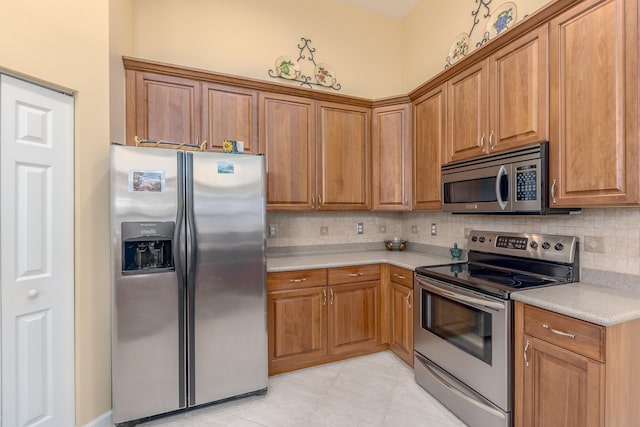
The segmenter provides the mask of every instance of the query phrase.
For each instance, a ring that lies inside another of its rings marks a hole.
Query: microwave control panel
[[[537,200],[538,196],[537,193],[538,189],[537,188],[538,177],[537,164],[518,166],[515,173],[516,177],[515,181],[516,189],[516,201],[530,201]]]

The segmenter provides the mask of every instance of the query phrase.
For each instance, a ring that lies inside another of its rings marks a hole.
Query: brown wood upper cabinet
[[[371,157],[370,138],[370,123],[371,109],[360,107],[328,102],[317,102],[317,141],[317,194],[316,205],[319,210],[371,210],[370,185],[371,181],[370,168]]]
[[[448,126],[445,154],[445,163],[479,156],[528,144],[547,140],[549,132],[548,119],[549,115],[548,102],[548,47],[547,26],[543,25],[508,44],[485,59],[471,66],[453,77],[447,82]]]
[[[135,145],[135,135],[142,139],[175,141],[174,142],[198,143],[203,140],[200,133],[201,108],[200,93],[200,83],[194,80],[175,77],[145,72],[126,71],[126,112],[127,144]]]
[[[370,197],[370,137],[369,133],[370,109],[327,102],[317,102],[311,99],[271,93],[260,93],[260,137],[261,151],[266,154],[267,174],[267,208],[271,210],[369,210],[371,206]]]
[[[441,209],[441,175],[440,166],[445,145],[447,112],[446,105],[447,96],[446,91],[446,85],[442,84],[419,98],[413,104],[413,191],[412,204],[413,210],[432,209]]]
[[[142,139],[161,140],[199,144],[204,140],[208,141],[208,151],[222,151],[222,140],[227,139],[244,141],[246,153],[257,153],[257,118],[258,98],[257,91],[195,80],[146,72],[127,70],[127,143],[133,145],[135,135]]]
[[[550,163],[550,198],[552,206],[598,206],[635,204],[639,203],[638,116],[638,0],[590,0],[582,2],[551,20],[550,25],[550,114],[551,118]]]
[[[404,104],[373,108],[372,136],[373,180],[373,210],[381,210],[404,211],[411,209],[410,199],[411,192],[411,104]]]
[[[212,150],[222,151],[222,140],[232,140],[243,141],[245,153],[258,153],[258,91],[205,82],[202,85],[202,135],[207,139]]]
[[[267,182],[267,209],[272,210],[310,210],[316,208],[316,166],[315,101],[310,99],[271,93],[260,93],[259,107],[260,123],[260,147],[266,158]]]

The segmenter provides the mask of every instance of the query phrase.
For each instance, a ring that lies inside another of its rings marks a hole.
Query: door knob
[[[39,294],[39,291],[36,289],[30,289],[27,293],[29,298],[32,299],[36,298]]]

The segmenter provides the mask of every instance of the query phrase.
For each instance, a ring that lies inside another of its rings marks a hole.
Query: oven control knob
[[[550,248],[550,244],[548,242],[544,242],[542,245],[542,248],[546,250]]]
[[[563,244],[559,242],[555,244],[554,248],[558,251],[562,251],[564,248]]]
[[[479,239],[480,243],[484,243],[485,242],[485,238],[484,236],[480,236]]]
[[[478,240],[477,235],[476,237],[475,235],[471,237],[472,242],[476,242]]]
[[[535,241],[531,241],[530,246],[534,250],[538,248],[538,243]]]

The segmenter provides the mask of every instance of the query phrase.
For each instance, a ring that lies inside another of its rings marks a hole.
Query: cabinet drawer
[[[328,274],[328,281],[329,285],[333,285],[347,283],[352,283],[366,281],[380,280],[380,266],[376,264],[374,265],[365,265],[334,268],[329,269]]]
[[[595,324],[534,307],[525,305],[524,324],[525,334],[531,335],[574,352],[599,361],[604,361],[604,352],[605,328]]]
[[[389,277],[390,281],[403,285],[410,288],[413,288],[413,271],[391,265],[390,268]]]
[[[283,272],[269,273],[267,275],[267,291],[289,290],[292,289],[306,288],[318,286],[325,286],[327,283],[327,269],[313,269],[311,270],[303,270]]]

